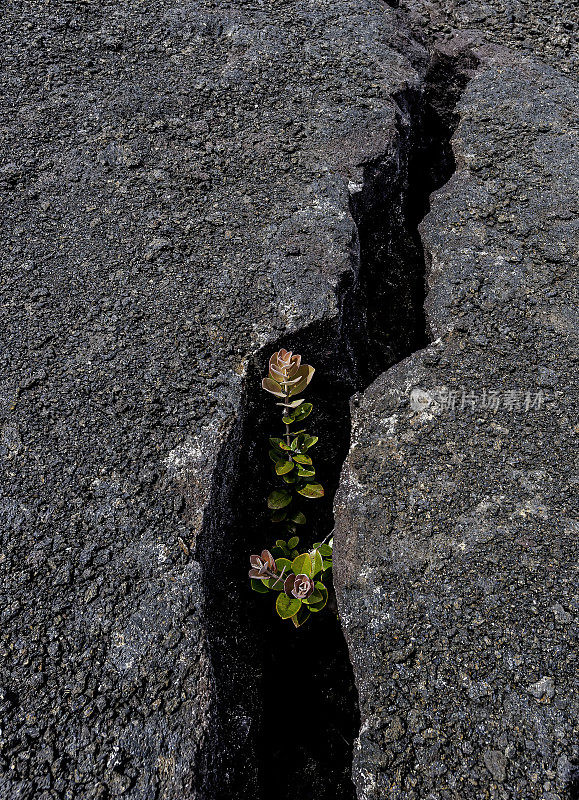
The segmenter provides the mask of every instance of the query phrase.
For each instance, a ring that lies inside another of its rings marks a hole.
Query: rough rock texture
[[[302,0],[111,2],[7,0],[3,9],[0,191],[3,204],[0,408],[0,796],[1,800],[213,798],[223,780],[212,656],[204,566],[227,556],[221,524],[229,510],[219,505],[235,476],[235,424],[243,415],[243,377],[267,344],[319,322],[343,333],[344,294],[356,287],[357,243],[348,190],[359,191],[366,161],[396,180],[417,137],[408,99],[419,105],[431,30],[478,26],[519,46],[518,5],[507,25],[490,9],[481,23],[462,8],[434,9],[425,33],[426,10],[417,3],[408,14],[376,0]],[[384,379],[395,387],[407,370],[426,386],[502,372],[516,364],[518,380],[564,385],[571,307],[561,301],[572,238],[571,180],[572,134],[563,109],[573,109],[572,85],[545,68],[515,65],[503,54],[482,69],[465,98],[461,171],[429,220],[429,246],[434,262],[429,312],[442,344]],[[546,664],[575,611],[564,589],[565,527],[553,538],[557,475],[565,455],[562,399],[539,413],[521,441],[513,439],[512,414],[498,413],[477,434],[462,413],[436,435],[457,463],[444,482],[446,497],[457,494],[453,531],[477,529],[465,545],[495,558],[484,542],[497,528],[497,553],[514,530],[509,513],[530,538],[502,573],[512,613],[512,671],[497,679],[508,689],[518,669],[530,693],[516,695],[507,712],[524,720],[510,751],[484,717],[479,740],[489,739],[481,756],[465,750],[456,774],[468,797],[464,763],[486,779],[521,781],[523,795],[564,785],[571,768],[567,650]],[[386,547],[370,522],[365,552],[363,500],[369,464],[356,466],[357,442],[345,476],[358,474],[359,494],[341,500],[341,514],[356,515],[342,575],[344,616],[367,720],[356,768],[362,793],[371,781],[393,780],[391,749],[408,740],[411,723],[401,710],[377,711],[393,677],[377,678],[392,659],[388,629],[377,642],[363,637],[384,625],[382,577],[358,587],[357,558],[369,566]],[[437,504],[441,486],[426,458],[437,437],[424,431],[392,489],[403,505],[418,464]],[[543,638],[531,647],[522,633],[532,602],[525,581],[531,569],[550,569],[553,579],[552,615],[538,601],[529,635]],[[545,57],[565,70],[572,67],[570,17],[540,32]],[[366,399],[356,442],[371,441],[383,394],[375,387]],[[484,598],[471,613],[475,623],[495,596],[497,620],[502,602],[488,566]],[[373,446],[372,454],[382,492],[394,463]],[[441,614],[440,581],[418,591],[414,603],[429,595]],[[449,595],[459,600],[458,573],[448,570]],[[507,493],[500,463],[521,490]],[[419,495],[413,513],[436,517]],[[437,426],[434,408],[413,423]],[[412,743],[433,768],[442,759]],[[468,656],[471,631],[456,625]],[[422,623],[411,603],[408,631]],[[548,443],[536,465],[539,429]],[[566,253],[554,246],[555,234],[568,244]],[[470,209],[474,219],[450,225]],[[239,730],[251,728],[240,708]],[[550,19],[541,2],[532,13]],[[440,715],[424,693],[424,708]],[[389,718],[377,740],[378,721]],[[435,778],[415,778],[434,788]],[[210,546],[196,553],[198,538]]]
[[[362,724],[354,760],[354,777],[360,800],[390,797],[402,800],[479,800],[483,798],[572,800],[579,788],[579,712],[577,649],[579,598],[574,462],[577,428],[577,267],[579,252],[578,85],[544,64],[500,49],[474,48],[481,62],[458,107],[460,123],[453,140],[458,170],[447,185],[432,197],[431,211],[421,226],[429,266],[427,312],[433,343],[381,376],[354,405],[352,443],[336,501],[337,583],[341,614],[359,688]]]
[[[399,6],[402,19],[406,21],[409,14],[414,33],[432,41],[433,35],[442,39],[452,38],[457,30],[476,31],[489,41],[535,55],[563,72],[576,75],[579,68],[579,5],[567,0],[400,0]],[[397,0],[393,0],[393,5],[398,5]]]
[[[1,673],[0,794],[1,798],[184,798],[212,792],[212,674],[207,650],[200,566],[190,555],[211,508],[216,457],[238,414],[246,362],[260,347],[289,330],[338,317],[341,281],[352,276],[353,222],[348,212],[348,182],[361,183],[361,161],[398,150],[397,107],[390,94],[418,86],[428,55],[395,20],[394,10],[363,0],[240,4],[204,2],[100,3],[11,1],[3,8],[3,146],[0,182],[3,204],[2,320],[0,554]]]

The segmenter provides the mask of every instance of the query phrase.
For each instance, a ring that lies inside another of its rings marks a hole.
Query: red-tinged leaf
[[[311,380],[316,369],[308,365],[301,365],[297,373],[300,379],[299,381],[291,386],[289,394],[292,396],[299,394],[307,387]]]
[[[320,498],[324,496],[324,490],[321,484],[315,483],[309,483],[297,490],[299,494],[305,497],[312,499]]]
[[[260,570],[256,568],[251,568],[248,573],[250,578],[258,580],[262,580],[264,576],[263,577],[260,571]]]
[[[312,459],[308,456],[301,454],[295,454],[297,455],[293,455],[293,458],[297,463],[307,465],[312,465]]]
[[[262,388],[275,396],[280,397],[284,397],[285,395],[281,385],[276,381],[268,377],[262,380]]]

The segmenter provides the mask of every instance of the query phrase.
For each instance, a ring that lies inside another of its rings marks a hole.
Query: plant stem
[[[284,574],[286,567],[284,566],[280,575],[273,573],[268,570],[266,570],[265,574],[270,578],[277,578],[276,583],[275,581],[274,587],[284,576]]]
[[[327,540],[333,535],[334,531],[334,529],[333,528],[330,532],[324,539],[321,543],[322,544],[326,543]]]
[[[288,412],[285,410],[288,408],[289,392],[289,388],[285,388],[286,394],[284,398],[285,403],[284,408],[282,412],[282,422],[284,417]],[[290,447],[290,437],[291,433],[289,424],[285,424],[286,431],[285,435],[286,439],[286,444]]]

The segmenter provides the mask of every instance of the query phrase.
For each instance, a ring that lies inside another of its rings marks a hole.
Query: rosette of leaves
[[[251,569],[249,573],[252,588],[259,593],[277,592],[276,605],[277,614],[283,619],[291,620],[296,628],[304,624],[312,614],[321,611],[326,605],[328,598],[328,585],[331,580],[333,540],[327,543],[315,543],[311,551],[300,553],[298,549],[299,538],[295,536],[287,541],[279,540],[271,551],[264,550],[260,556],[254,555],[250,556]]]
[[[296,509],[295,499],[298,495],[310,499],[321,498],[324,494],[324,489],[318,481],[310,450],[318,441],[318,437],[309,435],[301,425],[312,412],[313,405],[296,396],[305,390],[311,381],[315,371],[310,365],[302,364],[300,355],[281,349],[270,357],[268,376],[262,380],[262,387],[281,401],[276,404],[282,408],[282,422],[286,429],[282,436],[270,438],[269,454],[278,485],[270,494],[267,500],[273,522],[282,523],[287,535],[295,534],[298,526],[306,524],[306,517],[302,510]]]

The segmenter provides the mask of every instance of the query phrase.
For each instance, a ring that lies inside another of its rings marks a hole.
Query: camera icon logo
[[[419,412],[427,409],[433,404],[433,398],[430,393],[416,386],[410,393],[410,406],[412,411]]]

